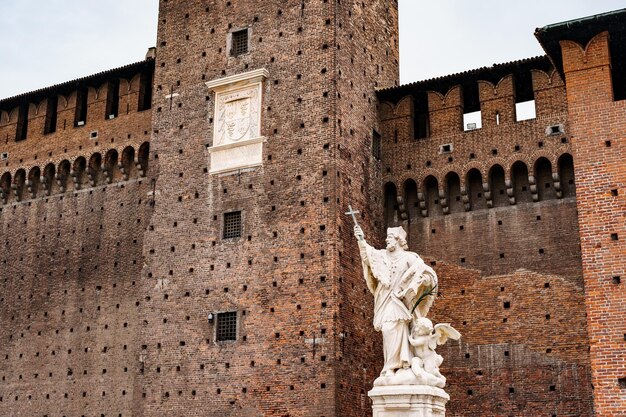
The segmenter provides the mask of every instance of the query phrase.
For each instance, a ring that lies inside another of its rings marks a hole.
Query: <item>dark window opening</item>
[[[414,139],[426,138],[430,136],[429,114],[428,109],[428,97],[426,92],[419,92],[416,97],[414,101]]]
[[[575,179],[574,172],[574,165],[572,156],[569,154],[563,154],[558,161],[558,169],[563,195],[563,197],[571,197],[576,195]]]
[[[107,90],[106,105],[105,119],[112,119],[118,116],[119,106],[119,90],[120,84],[119,79],[108,82]]]
[[[542,201],[556,198],[556,193],[554,187],[552,187],[553,182],[552,173],[552,167],[550,161],[544,157],[537,159],[535,165],[535,169],[534,169],[536,181],[539,186],[538,188],[539,200]]]
[[[375,159],[380,160],[381,158],[381,135],[375,130],[373,130],[372,135],[372,155],[373,155]]]
[[[528,190],[530,185],[529,182],[529,176],[528,169],[525,163],[518,161],[513,165],[511,172],[511,177],[513,185],[514,195],[518,203],[532,202],[532,195]]]
[[[433,176],[429,176],[424,180],[423,187],[424,191],[424,195],[427,211],[427,215],[430,217],[434,217],[443,215],[442,207],[439,203],[439,187],[437,179]]]
[[[392,183],[387,183],[384,188],[384,203],[385,225],[389,227],[396,223],[397,203],[397,191],[395,185]]]
[[[235,238],[241,237],[242,228],[241,221],[241,211],[236,211],[234,212],[224,213],[224,220],[223,237],[224,239]]]
[[[620,27],[621,34],[617,34],[611,33],[610,45],[611,65],[611,74],[613,90],[613,97],[614,101],[618,101],[626,99],[626,49],[618,45],[618,39],[623,39],[624,33],[624,29]]]
[[[461,201],[461,197],[460,180],[459,176],[455,172],[451,172],[447,174],[446,178],[449,212],[453,213],[464,212],[464,205]]]
[[[28,118],[29,103],[19,105],[18,116],[16,134],[15,140],[18,141],[24,140],[27,138]]]
[[[478,210],[486,208],[486,203],[482,196],[482,176],[480,172],[475,168],[470,170],[467,175],[468,193],[470,201],[470,206],[472,210]]]
[[[225,312],[223,313],[218,313],[217,316],[216,341],[236,341],[237,325],[237,312]]]
[[[85,125],[87,119],[88,97],[88,89],[84,88],[77,91],[76,100],[75,115],[74,126],[76,127]]]
[[[140,79],[140,86],[138,104],[138,111],[142,111],[150,109],[152,104],[153,72],[149,71],[141,74]]]
[[[406,179],[404,187],[404,198],[406,203],[407,211],[409,219],[413,219],[417,217],[419,213],[419,209],[418,193],[417,185],[414,180],[410,179]]]
[[[564,132],[561,125],[554,125],[549,127],[549,134],[552,135],[558,135]]]
[[[231,56],[238,56],[244,54],[248,52],[248,29],[244,29],[242,30],[236,31],[232,33]]]
[[[463,130],[465,131],[478,129],[482,128],[482,116],[479,97],[479,90],[477,81],[473,80],[469,80],[461,84],[463,96]]]
[[[505,193],[506,189],[505,180],[505,173],[503,168],[499,165],[494,165],[491,169],[489,177],[489,184],[492,191],[492,202],[494,207],[501,207],[509,205],[508,198]]]
[[[58,96],[52,96],[47,99],[47,106],[45,120],[44,130],[44,134],[54,133],[56,131],[57,123],[57,118]]]

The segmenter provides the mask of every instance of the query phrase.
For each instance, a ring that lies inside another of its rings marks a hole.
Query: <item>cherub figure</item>
[[[411,362],[411,368],[420,382],[426,385],[432,385],[441,388],[445,387],[446,379],[439,371],[439,367],[443,361],[443,357],[435,352],[437,345],[444,345],[448,339],[456,340],[460,339],[460,333],[449,324],[445,323],[438,324],[433,327],[433,323],[428,318],[422,317],[418,317],[413,323],[411,334],[409,337],[409,342],[412,346],[414,356]]]

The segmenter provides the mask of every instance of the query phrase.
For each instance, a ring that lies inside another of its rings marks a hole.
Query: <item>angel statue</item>
[[[362,229],[356,224],[354,230],[359,246],[365,280],[370,291],[374,296],[374,318],[373,323],[376,330],[382,332],[383,340],[384,365],[379,378],[375,381],[374,385],[422,384],[411,369],[415,355],[409,341],[411,324],[418,319],[426,316],[436,297],[437,277],[435,273],[417,254],[408,251],[407,235],[402,227],[387,228],[386,249],[376,250],[365,241]],[[355,213],[351,209],[349,215]]]
[[[433,327],[433,323],[428,318],[420,317],[413,324],[409,342],[413,347],[413,355],[411,367],[418,380],[425,385],[432,385],[442,388],[445,386],[446,378],[440,373],[439,368],[443,361],[443,357],[435,352],[437,345],[442,345],[449,339],[457,340],[460,339],[460,333],[449,324],[443,323],[438,324]]]

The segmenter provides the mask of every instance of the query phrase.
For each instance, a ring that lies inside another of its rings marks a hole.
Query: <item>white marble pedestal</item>
[[[445,417],[445,405],[449,399],[449,395],[443,390],[437,387],[420,385],[397,385],[393,386],[376,386],[367,394],[373,401],[373,417]]]

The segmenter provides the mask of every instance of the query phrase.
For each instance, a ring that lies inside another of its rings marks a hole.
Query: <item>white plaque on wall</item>
[[[209,149],[210,157],[210,173],[220,173],[258,166],[262,164],[262,149],[265,138],[261,136],[260,126],[261,124],[263,81],[270,75],[265,68],[206,82],[207,87],[215,93],[213,144]]]

